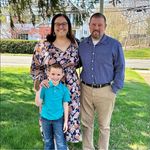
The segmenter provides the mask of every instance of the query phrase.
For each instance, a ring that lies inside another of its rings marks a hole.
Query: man
[[[99,150],[108,150],[109,145],[110,127],[111,116],[114,108],[115,98],[117,91],[123,87],[124,79],[124,73],[125,65],[123,52],[121,44],[116,40],[106,35],[105,36],[106,23],[106,19],[104,15],[100,13],[96,13],[91,16],[89,26],[90,31],[91,35],[82,41],[79,46],[79,56],[80,56],[83,69],[81,73],[81,82],[82,80],[81,89],[81,119],[83,127],[83,150],[94,150],[93,141],[94,119],[94,112],[96,111],[98,115],[98,120],[100,131],[100,135],[98,143]]]

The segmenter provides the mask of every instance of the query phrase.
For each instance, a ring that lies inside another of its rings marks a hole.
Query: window
[[[28,40],[28,34],[19,34],[18,37],[18,39],[23,39]]]

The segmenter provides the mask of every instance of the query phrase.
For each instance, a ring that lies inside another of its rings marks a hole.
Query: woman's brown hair
[[[47,35],[46,40],[47,38],[47,42],[48,41],[51,43],[55,41],[56,37],[55,32],[54,34],[54,29],[55,21],[58,17],[62,17],[61,16],[65,18],[68,24],[68,32],[66,36],[67,36],[67,37],[71,42],[71,43],[75,44],[76,42],[73,34],[72,33],[72,29],[70,19],[66,16],[68,15],[62,14],[56,14],[53,18],[51,24],[51,33]]]

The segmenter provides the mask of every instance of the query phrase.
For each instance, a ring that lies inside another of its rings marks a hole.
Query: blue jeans
[[[57,120],[48,120],[44,118],[41,118],[42,122],[42,126],[44,137],[44,150],[55,150],[54,141],[54,137],[56,140],[57,150],[67,150],[67,146],[65,137],[63,131],[63,117]]]

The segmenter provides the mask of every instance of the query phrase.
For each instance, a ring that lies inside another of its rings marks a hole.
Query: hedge
[[[16,39],[12,39],[10,40],[0,40],[0,52],[3,53],[15,53],[19,54],[17,53],[28,54],[33,54],[33,51],[35,46],[37,42],[37,41],[22,40]]]

